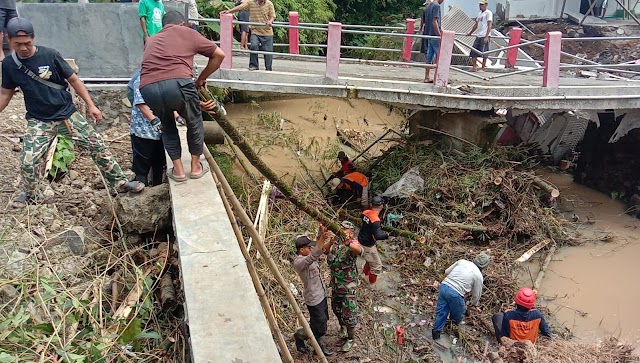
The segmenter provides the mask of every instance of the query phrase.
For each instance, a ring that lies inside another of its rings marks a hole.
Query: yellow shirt
[[[258,4],[257,0],[250,0],[242,4],[241,3],[239,10],[248,10],[250,13],[250,22],[265,23],[270,19],[275,19],[275,12],[273,4],[270,0],[266,0],[264,4],[260,5]],[[271,26],[261,26],[251,25],[250,29],[253,34],[264,36],[273,36],[273,31]]]

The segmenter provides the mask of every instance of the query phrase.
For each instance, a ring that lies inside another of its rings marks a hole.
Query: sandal
[[[209,168],[208,165],[204,164],[201,162],[200,161],[201,168],[202,166],[202,170],[200,173],[193,175],[195,174],[190,174],[190,178],[193,179],[198,179],[202,177],[208,173],[209,172]]]
[[[11,202],[12,207],[17,208],[23,208],[32,203],[33,203],[33,199],[25,193],[23,192],[15,199]]]
[[[187,176],[185,174],[185,176],[180,178],[176,176],[175,176],[173,172],[174,168],[170,168],[167,172],[168,177],[176,182],[184,182],[188,180]]]
[[[121,193],[131,192],[134,193],[139,193],[145,188],[145,184],[141,182],[137,181],[130,181],[125,183],[118,187],[118,192]]]

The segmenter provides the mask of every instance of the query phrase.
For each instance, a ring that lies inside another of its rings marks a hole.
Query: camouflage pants
[[[338,320],[341,326],[351,327],[355,327],[357,324],[358,311],[356,295],[339,295],[333,294],[331,301],[332,309]]]
[[[22,170],[22,176],[25,187],[25,192],[31,197],[37,197],[35,193],[42,177],[44,166],[43,157],[47,152],[51,143],[57,135],[61,135],[73,141],[80,150],[88,151],[103,175],[111,187],[118,187],[128,181],[117,161],[111,154],[106,144],[92,126],[76,111],[68,120],[71,130],[69,130],[63,121],[49,122],[44,122],[34,119],[27,119],[27,128],[24,136],[23,149],[21,156]]]

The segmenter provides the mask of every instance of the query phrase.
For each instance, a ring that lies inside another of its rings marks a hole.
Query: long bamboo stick
[[[251,147],[246,140],[231,123],[225,115],[217,114],[218,123],[229,136],[237,147],[246,157],[256,169],[274,185],[278,188],[281,193],[293,204],[298,208],[328,228],[337,235],[343,236],[342,230],[337,223],[329,219],[321,213],[315,208],[308,205],[305,200],[296,197],[290,187],[275,174],[260,158]]]
[[[533,286],[534,287],[532,288],[537,290],[539,288],[543,278],[554,255],[556,250],[556,244],[552,245],[548,252],[547,256],[539,273],[538,274]]]
[[[252,259],[245,244],[243,236],[237,224],[235,215],[233,213],[226,195],[216,174],[214,172],[213,176],[224,206],[232,226],[235,235],[241,251],[245,259],[248,270],[264,311],[273,335],[287,363],[293,363],[294,360],[282,335],[272,310]]]
[[[280,272],[271,255],[257,231],[253,226],[252,222],[231,188],[223,174],[207,148],[205,146],[204,151],[205,157],[211,168],[219,180],[221,185],[242,223],[248,231],[250,235],[254,240],[256,246],[266,260],[267,265],[285,293],[287,300],[294,309],[306,334],[311,341],[313,347],[323,363],[328,363],[328,362],[312,332],[308,322],[301,310],[287,283]],[[226,122],[229,121],[223,116]]]

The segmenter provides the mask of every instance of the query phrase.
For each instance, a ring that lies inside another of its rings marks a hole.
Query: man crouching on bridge
[[[70,84],[86,104],[88,112],[97,123],[102,119],[102,113],[94,104],[85,86],[69,65],[56,50],[34,44],[35,33],[32,24],[25,18],[12,18],[7,25],[6,33],[14,53],[2,61],[2,87],[0,95],[0,113],[5,109],[14,95],[16,87],[20,87],[24,94],[27,124],[21,157],[22,175],[25,191],[13,203],[13,207],[20,208],[37,199],[36,190],[40,181],[40,175],[43,165],[42,160],[52,141],[60,134],[73,141],[80,149],[88,151],[107,182],[119,192],[141,192],[145,185],[137,181],[130,182],[100,136],[76,109],[67,88]]]
[[[184,25],[184,17],[179,11],[169,11],[162,17],[163,29],[148,40],[144,51],[141,74],[140,89],[143,98],[155,115],[159,117],[162,125],[162,139],[166,150],[173,163],[173,168],[168,171],[168,177],[179,182],[186,181],[187,177],[181,159],[182,150],[173,112],[176,111],[185,119],[187,128],[187,139],[191,160],[190,178],[195,179],[205,176],[209,169],[199,161],[203,153],[204,133],[201,107],[206,110],[215,106],[215,101],[210,101],[206,104],[201,103],[196,88],[207,86],[207,78],[219,68],[225,56],[224,52],[213,43],[194,30]],[[195,54],[200,54],[210,59],[194,83],[193,78],[193,63]]]

